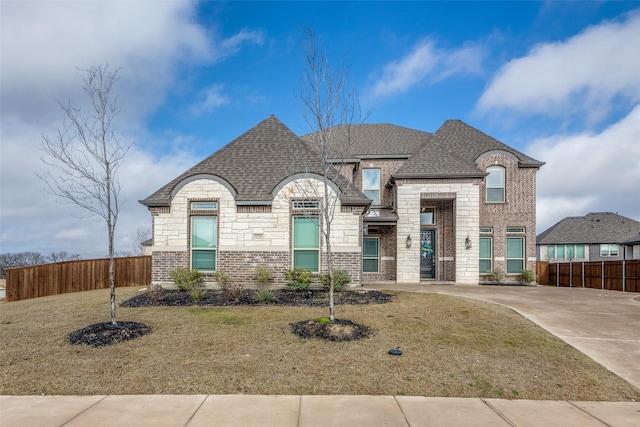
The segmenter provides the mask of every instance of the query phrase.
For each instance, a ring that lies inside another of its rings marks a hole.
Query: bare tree
[[[42,148],[46,155],[41,161],[52,167],[53,171],[38,175],[46,184],[50,193],[89,212],[102,218],[106,222],[108,235],[110,296],[111,304],[111,323],[117,326],[115,307],[114,240],[117,221],[120,210],[120,187],[117,174],[120,165],[132,144],[121,137],[115,122],[116,117],[121,111],[121,106],[118,98],[113,92],[118,70],[110,70],[108,64],[77,70],[83,82],[83,90],[87,97],[88,107],[84,109],[78,104],[70,100],[67,104],[58,103],[64,114],[63,124],[54,136],[43,136]]]
[[[5,269],[9,268],[43,264],[47,262],[45,257],[40,252],[31,252],[9,253],[8,252],[0,254],[0,279],[5,279]]]
[[[133,255],[144,255],[144,243],[150,239],[151,235],[150,230],[142,228],[137,228],[135,236],[133,236],[134,241],[133,244]]]
[[[351,150],[350,124],[364,121],[356,93],[349,87],[348,68],[345,64],[332,69],[326,51],[319,49],[312,29],[306,29],[306,38],[300,43],[304,54],[304,69],[300,79],[300,94],[298,98],[303,110],[303,117],[314,139],[311,145],[317,154],[317,159],[321,165],[322,184],[318,186],[311,185],[307,182],[303,185],[298,184],[297,189],[308,198],[320,199],[318,225],[325,244],[329,282],[329,300],[330,320],[335,321],[334,292],[334,278],[332,254],[331,229],[336,211],[337,202],[345,189],[345,177],[342,173]],[[346,138],[341,138],[342,144],[336,144],[333,137],[336,132],[346,132]],[[305,169],[310,172],[310,168]]]
[[[77,254],[70,254],[65,251],[60,251],[58,252],[51,252],[51,254],[46,257],[47,262],[55,263],[60,262],[75,260],[79,260],[81,255]]]

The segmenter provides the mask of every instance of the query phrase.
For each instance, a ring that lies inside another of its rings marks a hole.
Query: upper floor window
[[[380,205],[380,169],[363,169],[362,173],[363,179],[362,189],[364,194],[369,198],[373,200],[372,205]]]
[[[421,208],[420,219],[420,224],[423,225],[430,225],[435,224],[435,210],[434,208],[430,208],[424,207],[426,208]]]
[[[199,202],[191,202],[191,210],[217,210],[218,208],[218,203],[214,201],[201,201]]]
[[[616,244],[601,244],[600,247],[600,253],[601,257],[617,257],[619,253],[618,250],[618,245]]]
[[[491,166],[486,169],[488,175],[486,178],[486,202],[493,203],[503,203],[505,200],[505,168],[501,166]]]

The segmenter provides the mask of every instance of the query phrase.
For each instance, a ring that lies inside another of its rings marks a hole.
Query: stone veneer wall
[[[506,228],[511,227],[525,227],[525,234],[509,234],[509,236],[517,237],[521,236],[525,237],[525,268],[536,272],[536,176],[537,168],[519,168],[517,160],[510,155],[502,152],[492,152],[482,157],[478,163],[478,168],[485,171],[488,166],[498,165],[505,167],[505,203],[485,203],[486,195],[486,188],[484,180],[480,183],[480,191],[482,203],[480,203],[480,227],[493,227],[493,268],[499,268],[506,272]],[[508,279],[515,279],[516,275],[509,275]],[[488,233],[482,236],[490,237]]]
[[[453,239],[455,243],[455,253],[452,260],[447,261],[455,263],[455,279],[457,283],[474,284],[479,284],[479,253],[475,236],[479,236],[479,220],[480,216],[479,199],[479,184],[481,179],[425,179],[397,180],[397,211],[399,218],[397,228],[397,252],[398,266],[397,281],[401,283],[420,283],[420,259],[419,244],[415,244],[410,248],[406,248],[406,236],[411,234],[413,242],[419,242],[420,228],[420,210],[422,197],[427,196],[431,199],[450,199],[454,198],[455,214]],[[467,236],[474,238],[476,245],[470,250],[465,249],[465,240]],[[442,197],[437,196],[442,193]]]
[[[274,283],[285,284],[284,271],[291,268],[291,200],[304,198],[300,191],[316,180],[306,179],[297,180],[299,185],[285,184],[273,200],[270,208],[260,206],[254,207],[236,206],[234,197],[224,184],[212,179],[198,179],[186,183],[176,192],[170,207],[151,208],[153,224],[152,273],[154,283],[171,283],[168,272],[178,267],[190,267],[190,231],[190,200],[214,200],[218,202],[218,210],[211,213],[218,217],[217,256],[217,268],[229,273],[238,281],[251,282],[254,269],[260,265],[269,265],[274,273]],[[338,204],[332,224],[332,246],[335,268],[345,268],[351,275],[354,286],[361,284],[361,249],[362,209]],[[326,256],[323,239],[321,239],[321,271],[326,271]],[[212,280],[210,274],[205,276],[208,282]],[[315,279],[319,284],[319,273]]]

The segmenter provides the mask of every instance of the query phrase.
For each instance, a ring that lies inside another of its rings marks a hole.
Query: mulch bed
[[[70,344],[75,345],[83,344],[95,347],[100,347],[119,343],[137,338],[147,334],[151,332],[151,328],[141,323],[135,322],[117,322],[116,326],[110,322],[97,323],[71,333],[69,337]]]
[[[240,298],[236,301],[228,301],[220,290],[208,290],[202,301],[194,301],[188,292],[173,290],[164,290],[157,294],[146,292],[136,296],[122,303],[122,307],[176,306],[224,306],[247,305],[274,305],[297,306],[328,306],[329,298],[328,292],[323,290],[295,291],[288,289],[280,289],[275,291],[277,300],[269,303],[256,302],[254,298],[255,290],[244,290]],[[338,292],[334,293],[334,304],[338,305],[379,304],[388,303],[396,296],[378,291],[371,291],[357,290]]]
[[[305,339],[314,338],[322,339],[332,341],[349,341],[363,339],[369,337],[373,331],[368,327],[349,320],[337,319],[330,323],[324,323],[314,320],[303,321],[291,324],[292,332],[301,338]]]
[[[122,303],[121,307],[180,306],[226,306],[249,305],[324,306],[328,306],[329,296],[327,291],[310,290],[302,292],[284,289],[275,291],[277,300],[269,303],[257,302],[254,298],[255,290],[244,290],[238,300],[229,301],[220,290],[208,290],[202,300],[196,301],[186,292],[175,290],[166,290],[142,293]],[[97,347],[111,345],[137,338],[151,332],[151,328],[143,324],[135,322],[119,322],[115,325],[104,321],[73,332],[69,336],[69,342],[74,345],[81,344]],[[372,332],[370,328],[348,320],[337,319],[326,324],[311,320],[291,324],[292,332],[304,339],[316,338],[334,341],[350,341],[368,337]],[[382,304],[391,301],[395,296],[378,291],[363,291],[359,290],[334,293],[334,305],[355,304]]]

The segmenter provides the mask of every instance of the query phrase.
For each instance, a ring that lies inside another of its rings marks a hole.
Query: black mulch
[[[269,303],[261,303],[254,300],[255,290],[244,290],[238,301],[228,301],[220,290],[209,290],[201,301],[194,301],[188,293],[176,290],[164,290],[158,293],[142,293],[122,303],[122,307],[176,306],[223,306],[246,305],[275,305],[298,306],[328,306],[329,296],[327,291],[320,290],[306,291],[295,291],[288,289],[275,290],[277,300]],[[334,293],[334,304],[338,305],[379,304],[388,303],[396,296],[378,291],[371,291],[357,290]]]
[[[141,323],[135,322],[117,322],[117,326],[108,321],[102,323],[97,323],[71,333],[69,337],[70,344],[75,345],[82,344],[89,345],[93,347],[100,347],[119,343],[137,338],[147,334],[151,332],[151,328]]]
[[[331,323],[322,323],[315,320],[308,320],[290,324],[293,333],[304,339],[315,338],[333,341],[349,341],[363,339],[369,337],[373,332],[371,328],[349,320],[336,319]]]

